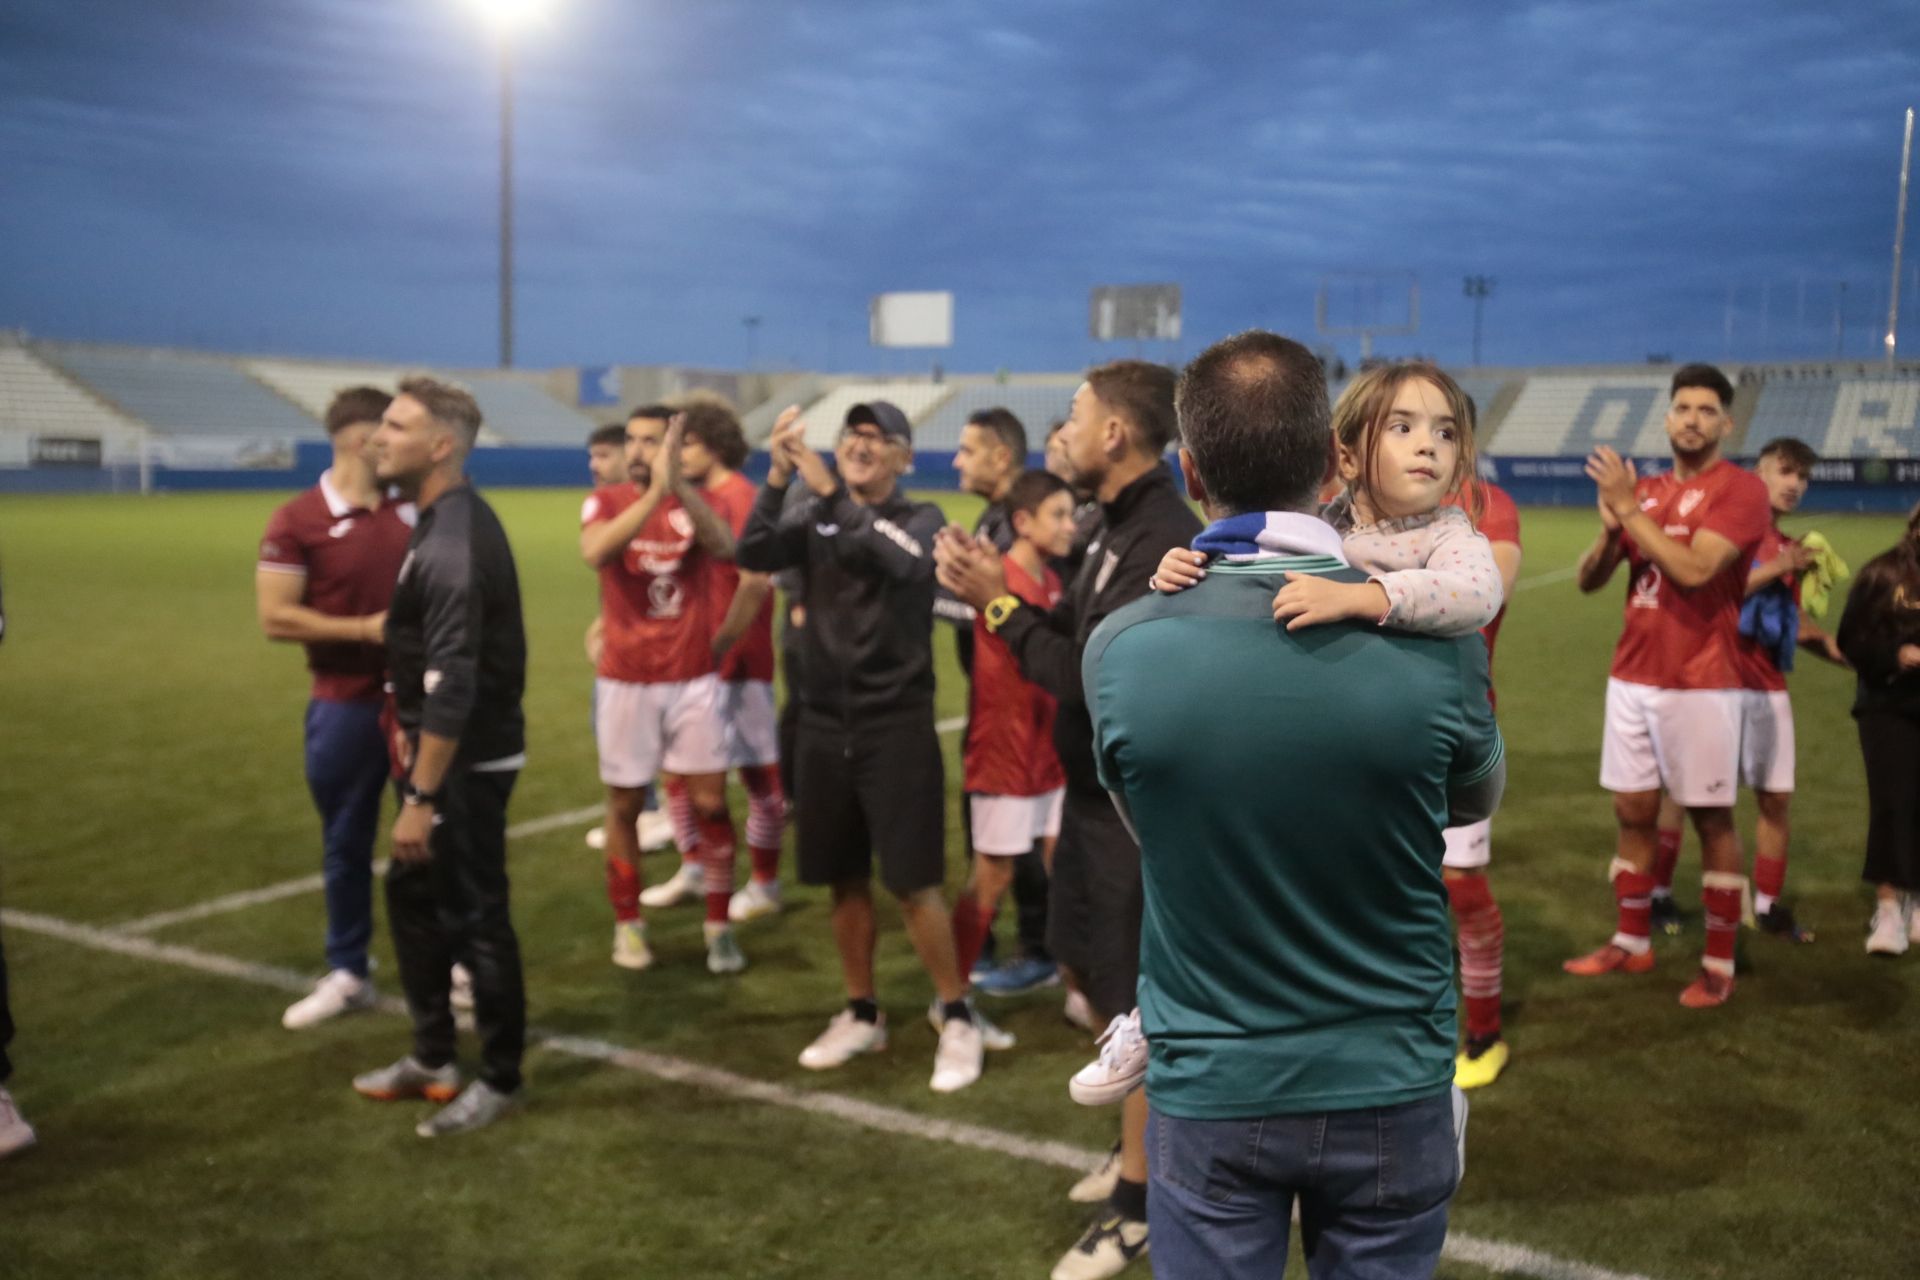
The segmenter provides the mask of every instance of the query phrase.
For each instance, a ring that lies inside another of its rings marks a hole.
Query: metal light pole
[[[503,27],[500,33],[501,108],[500,135],[499,350],[499,365],[503,368],[512,368],[514,335],[513,312],[513,68],[511,36]]]
[[[746,333],[746,372],[752,372],[755,364],[755,352],[757,332],[763,318],[753,314],[742,318],[742,323]]]
[[[1483,308],[1486,299],[1493,294],[1496,283],[1493,277],[1482,275],[1465,276],[1462,293],[1474,301],[1474,314],[1472,348],[1472,366],[1479,366],[1481,359],[1481,341]]]
[[[1901,278],[1901,267],[1915,112],[1911,107],[1906,113],[1894,246],[1888,322],[1884,339],[1886,364],[1891,371],[1896,359]]]

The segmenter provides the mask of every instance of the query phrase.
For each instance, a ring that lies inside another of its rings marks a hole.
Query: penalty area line
[[[603,1040],[528,1029],[529,1046],[609,1065],[666,1082],[687,1085],[734,1098],[814,1114],[875,1131],[994,1153],[1079,1173],[1100,1160],[1102,1154],[1062,1142],[1031,1138],[983,1126],[946,1120],[825,1091],[808,1090],[756,1079],[682,1058],[622,1046]],[[311,978],[295,971],[13,909],[0,909],[0,925],[134,960],[168,965],[299,995],[311,989]],[[1542,1252],[1520,1244],[1450,1231],[1442,1254],[1445,1258],[1500,1273],[1549,1280],[1651,1280],[1645,1275],[1615,1271]],[[382,1012],[405,1014],[404,1002],[384,996],[377,1006]]]

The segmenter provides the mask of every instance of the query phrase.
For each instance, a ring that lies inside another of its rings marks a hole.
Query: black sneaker
[[[1670,936],[1681,934],[1683,926],[1683,918],[1673,897],[1669,894],[1655,894],[1650,901],[1650,922],[1653,927]]]
[[[1796,943],[1812,943],[1815,938],[1814,933],[1798,924],[1790,908],[1781,902],[1775,902],[1769,910],[1756,916],[1756,928],[1764,933]]]

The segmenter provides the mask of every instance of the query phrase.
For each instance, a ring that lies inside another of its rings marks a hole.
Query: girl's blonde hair
[[[1373,495],[1377,445],[1400,389],[1411,380],[1427,380],[1442,392],[1455,423],[1457,448],[1456,466],[1445,496],[1466,495],[1467,514],[1477,524],[1483,508],[1479,486],[1468,483],[1478,474],[1473,403],[1455,380],[1438,366],[1426,360],[1403,360],[1364,370],[1349,383],[1332,409],[1332,429],[1335,440],[1360,460],[1359,473],[1350,486],[1356,497],[1366,498],[1368,506],[1378,510]]]

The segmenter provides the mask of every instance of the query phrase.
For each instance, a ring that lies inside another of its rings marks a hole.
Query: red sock
[[[623,923],[640,920],[640,908],[639,904],[640,882],[638,870],[632,863],[609,855],[605,860],[608,899],[613,907],[616,920]]]
[[[692,855],[700,848],[700,833],[689,789],[683,778],[671,777],[663,782],[661,789],[665,797],[667,811],[674,830],[676,847],[684,858]]]
[[[1756,893],[1775,900],[1783,893],[1788,861],[1784,856],[1778,859],[1756,856],[1753,880]]]
[[[1745,878],[1735,873],[1708,872],[1703,875],[1702,899],[1706,920],[1706,938],[1703,966],[1709,970],[1727,976],[1733,976],[1735,965],[1735,948],[1742,911],[1742,901]]]
[[[1502,917],[1485,875],[1468,875],[1446,880],[1450,905],[1456,921],[1462,992],[1466,1008],[1467,1034],[1470,1039],[1488,1041],[1501,1036],[1501,990],[1504,932]]]
[[[1679,857],[1683,834],[1683,829],[1676,828],[1671,830],[1662,829],[1657,832],[1657,850],[1652,872],[1654,886],[1663,892],[1670,892]]]
[[[963,980],[971,973],[979,957],[992,923],[991,916],[981,910],[977,900],[971,892],[963,892],[956,904],[952,916],[952,923],[958,967]]]
[[[1644,952],[1650,945],[1650,895],[1655,881],[1651,874],[1634,870],[1622,860],[1616,858],[1612,867],[1612,883],[1618,907],[1618,921],[1614,942],[1629,951]]]
[[[752,862],[752,878],[760,883],[778,880],[782,840],[787,805],[777,765],[745,766],[739,771],[749,796],[747,836]]]
[[[730,814],[723,808],[717,816],[697,818],[699,853],[704,875],[707,924],[725,924],[729,921],[728,910],[734,883],[736,855],[735,831]]]

